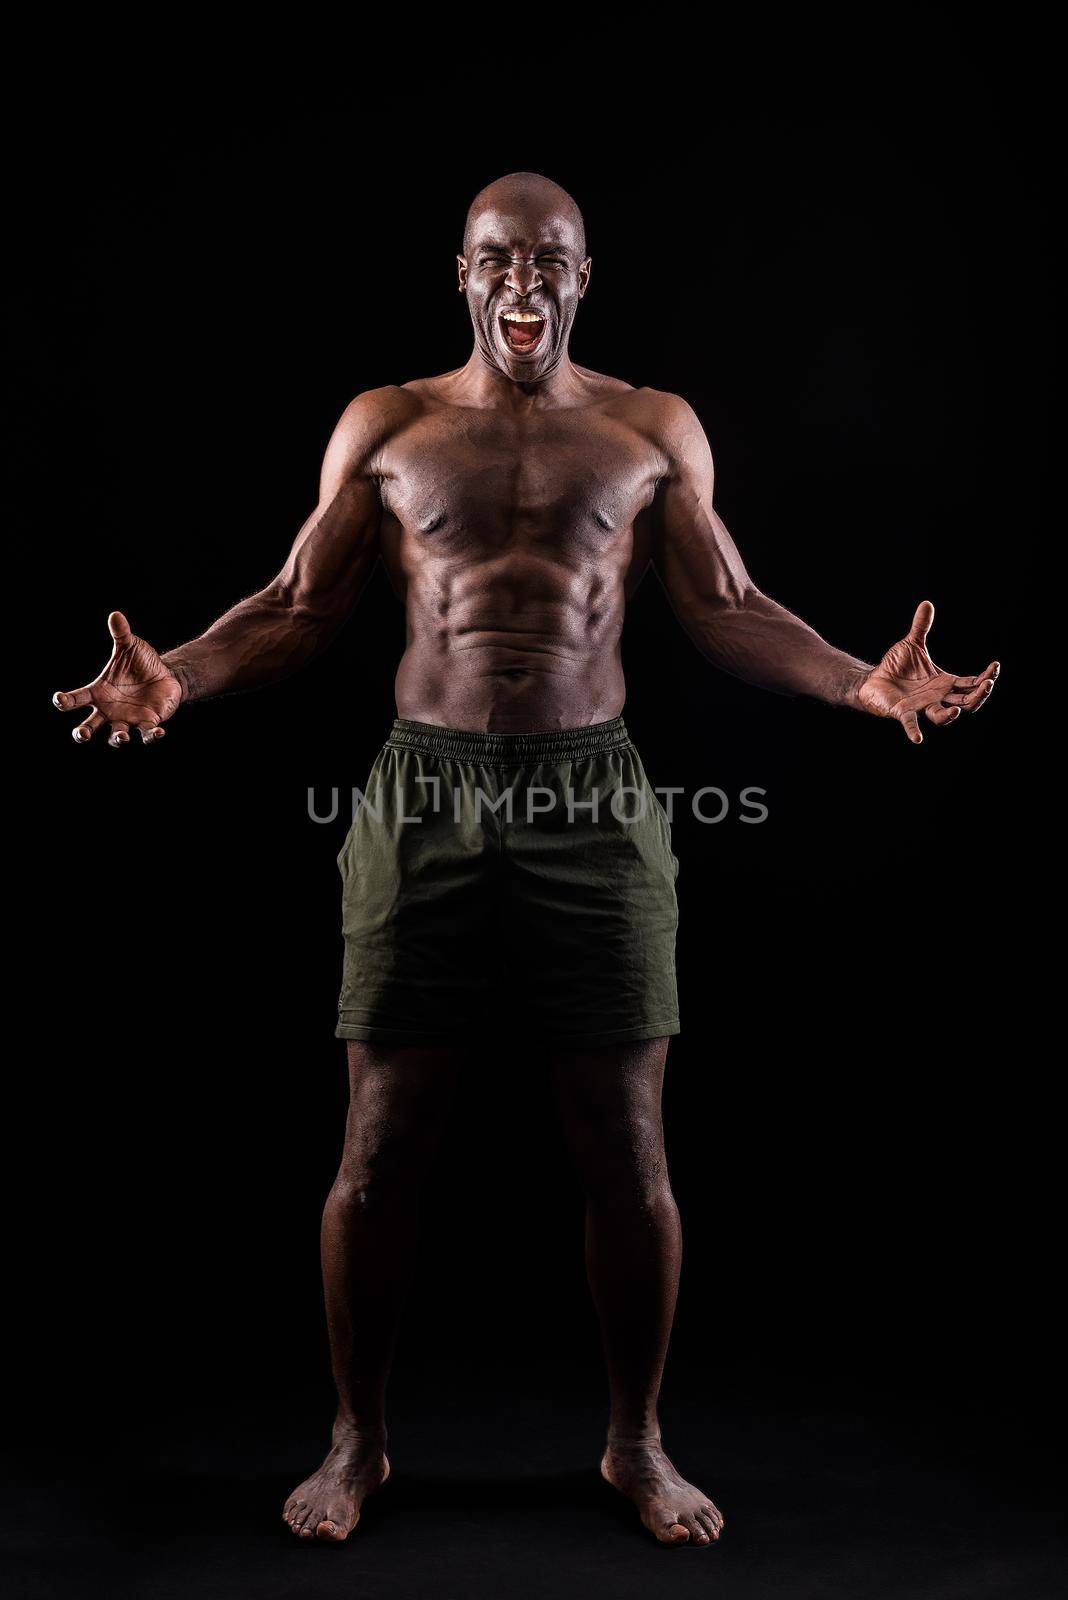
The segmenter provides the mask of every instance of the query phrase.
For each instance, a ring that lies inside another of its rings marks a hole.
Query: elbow
[[[764,597],[747,577],[737,578],[733,574],[717,584],[715,591],[701,595],[699,607],[701,613],[713,623],[757,607]]]
[[[737,653],[751,633],[751,626],[760,613],[765,598],[757,588],[746,580],[732,580],[728,583],[719,585],[714,595],[704,597],[694,619],[696,626],[689,629],[702,653],[715,664],[732,671]]]
[[[262,598],[270,610],[294,635],[314,639],[319,638],[330,625],[331,619],[322,603],[317,603],[297,586],[278,577],[262,593]]]
[[[755,584],[746,576],[732,582],[732,590],[730,604],[732,609],[740,611],[751,611],[757,609],[764,601],[765,597]]]

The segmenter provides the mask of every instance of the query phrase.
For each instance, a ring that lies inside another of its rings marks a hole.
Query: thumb
[[[133,636],[127,620],[123,613],[115,611],[108,616],[108,625],[111,636],[117,645],[124,647],[130,643]]]
[[[920,602],[916,610],[908,637],[909,641],[919,646],[923,646],[933,622],[935,613],[933,604],[928,600]]]
[[[898,719],[911,743],[922,744],[923,738],[916,713],[910,710],[906,710],[898,714]]]

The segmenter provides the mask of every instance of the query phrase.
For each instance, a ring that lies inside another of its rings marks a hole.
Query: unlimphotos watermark
[[[506,822],[515,822],[517,809],[528,823],[553,813],[568,823],[606,821],[609,815],[623,825],[641,822],[649,813],[651,795],[670,825],[675,820],[677,796],[687,797],[691,814],[699,823],[715,826],[735,814],[739,822],[752,825],[766,821],[770,812],[763,802],[767,789],[751,785],[741,788],[733,799],[723,788],[708,784],[689,793],[684,786],[621,786],[608,790],[576,791],[570,787],[557,790],[541,785],[512,785],[495,796],[479,787],[453,787],[450,791],[437,776],[415,778],[422,791],[416,796],[398,790],[388,797],[380,787],[372,797],[356,787],[351,788],[350,820],[362,811],[378,823],[388,815],[391,824],[421,824],[427,815],[436,816],[447,810],[458,824],[468,816],[479,822],[486,813],[501,815]],[[314,785],[307,789],[307,815],[316,824],[332,824],[340,814],[342,792],[336,785],[329,790],[329,805],[324,810]]]

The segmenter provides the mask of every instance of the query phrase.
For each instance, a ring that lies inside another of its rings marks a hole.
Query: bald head
[[[591,271],[582,216],[572,197],[559,185],[538,174],[517,171],[495,181],[477,194],[467,214],[462,255],[457,258],[458,286],[466,297],[479,357],[512,381],[530,384],[549,378],[566,362],[570,331],[577,307],[586,290]]]
[[[463,246],[465,255],[469,253],[475,225],[486,213],[509,214],[534,212],[553,214],[572,228],[580,257],[585,255],[585,230],[581,211],[569,193],[553,181],[537,173],[516,172],[501,177],[485,187],[476,195],[469,208],[465,224]]]

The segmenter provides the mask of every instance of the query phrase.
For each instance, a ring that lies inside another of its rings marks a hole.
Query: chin
[[[508,378],[516,382],[524,382],[535,381],[551,369],[553,364],[550,360],[528,361],[516,361],[512,359],[502,359],[499,363],[501,369]]]
[[[498,342],[494,340],[494,356],[498,368],[513,381],[533,381],[544,375],[556,365],[557,353],[549,349],[539,349],[537,353],[527,356],[518,355],[510,350],[502,349]]]

